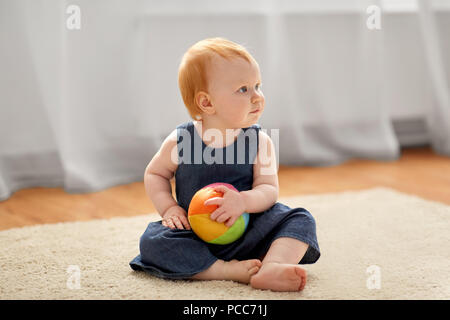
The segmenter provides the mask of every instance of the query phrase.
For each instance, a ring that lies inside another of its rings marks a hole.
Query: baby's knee
[[[316,221],[314,217],[310,214],[309,217],[310,224],[313,229],[315,230],[316,228]]]
[[[139,243],[139,247],[142,260],[147,261],[151,261],[153,256],[158,255],[158,251],[160,251],[161,246],[160,239],[157,237],[153,235],[146,233],[144,233],[141,237]]]
[[[310,212],[305,209],[301,208],[297,208],[297,210],[292,212],[291,215],[291,217],[302,220],[302,224],[307,224],[315,228],[316,226],[316,221],[315,219]]]

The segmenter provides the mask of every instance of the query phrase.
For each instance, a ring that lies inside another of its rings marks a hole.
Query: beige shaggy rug
[[[165,280],[132,270],[127,263],[138,254],[138,239],[150,221],[158,220],[159,216],[153,213],[134,217],[43,225],[13,229],[0,232],[0,299],[275,299],[450,299],[450,207],[443,204],[426,200],[385,188],[377,188],[368,190],[331,194],[302,196],[278,199],[291,207],[305,207],[316,217],[318,238],[322,256],[316,264],[304,266],[308,273],[308,281],[304,291],[284,293],[253,289],[248,285],[227,281],[201,281]]]

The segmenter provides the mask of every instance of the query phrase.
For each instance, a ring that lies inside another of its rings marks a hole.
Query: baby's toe
[[[250,259],[252,260],[248,260],[248,266],[251,268],[256,267],[254,266],[260,267],[262,266],[262,262],[258,259]]]
[[[254,266],[253,268],[249,269],[249,275],[251,276],[255,274],[259,271],[260,267],[258,266]]]
[[[295,272],[296,274],[301,280],[298,290],[300,291],[303,290],[306,284],[307,277],[306,270],[299,268],[295,268]]]

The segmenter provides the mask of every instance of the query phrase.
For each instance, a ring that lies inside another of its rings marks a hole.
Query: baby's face
[[[216,111],[214,115],[222,124],[226,128],[231,128],[235,129],[249,127],[254,124],[257,123],[264,109],[265,99],[261,89],[261,78],[259,68],[256,63],[250,63],[242,58],[235,58],[228,60],[216,55],[212,60],[208,72],[208,91],[212,105]]]

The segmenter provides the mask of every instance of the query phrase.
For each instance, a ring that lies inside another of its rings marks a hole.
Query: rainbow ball
[[[240,238],[246,230],[249,220],[249,213],[243,213],[235,222],[231,227],[227,227],[224,223],[220,223],[210,219],[210,214],[214,212],[218,207],[218,205],[209,205],[205,206],[204,203],[208,199],[216,197],[222,197],[224,194],[213,189],[221,184],[236,191],[239,191],[230,184],[218,182],[208,185],[197,191],[191,200],[188,210],[188,219],[192,229],[197,236],[207,243],[222,245],[228,244],[233,242]]]

